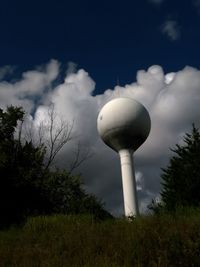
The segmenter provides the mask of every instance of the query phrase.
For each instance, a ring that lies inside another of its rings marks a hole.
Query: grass
[[[143,266],[147,267],[160,266],[164,267],[183,266],[192,267],[200,266],[200,211],[194,210],[188,210],[174,215],[174,216],[165,214],[158,216],[148,216],[140,217],[130,222],[124,219],[109,220],[102,222],[95,222],[93,218],[88,216],[55,216],[30,218],[24,226],[20,228],[11,228],[5,231],[0,231],[0,266],[5,267],[84,267],[130,267],[135,266],[139,267]]]

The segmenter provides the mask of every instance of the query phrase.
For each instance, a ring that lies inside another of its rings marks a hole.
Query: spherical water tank
[[[131,149],[135,151],[142,145],[149,135],[151,123],[149,114],[148,113],[144,106],[135,100],[130,98],[117,98],[107,103],[101,110],[98,116],[97,123],[98,132],[105,143],[113,149],[118,152],[122,149]]]

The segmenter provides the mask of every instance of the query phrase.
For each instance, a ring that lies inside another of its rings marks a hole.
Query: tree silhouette
[[[86,213],[94,214],[97,217],[101,218],[112,217],[109,213],[105,211],[101,203],[93,196],[84,191],[79,177],[73,176],[62,170],[52,170],[46,167],[45,160],[46,147],[42,143],[38,146],[33,145],[32,141],[27,141],[21,142],[20,135],[16,138],[16,127],[23,122],[24,116],[24,111],[20,108],[10,106],[6,111],[0,110],[0,218],[0,227],[5,227],[15,223],[20,223],[28,217],[26,216],[59,213],[69,214]]]
[[[187,133],[183,139],[183,145],[176,144],[175,148],[171,149],[175,154],[170,160],[169,164],[166,169],[162,169],[163,173],[161,175],[162,182],[161,199],[161,203],[156,207],[159,208],[163,208],[169,211],[173,211],[178,207],[194,206],[192,207],[200,206],[200,148],[200,134],[197,128],[193,124],[191,133]],[[155,204],[154,208],[156,208]]]

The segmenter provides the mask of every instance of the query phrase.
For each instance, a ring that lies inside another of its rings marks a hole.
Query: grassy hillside
[[[149,216],[141,217],[131,222],[119,219],[101,222],[95,222],[92,217],[66,216],[57,216],[32,218],[28,220],[24,227],[18,229],[14,228],[0,232],[0,266],[5,267],[62,267],[84,267],[88,266],[93,267],[109,267],[142,266],[147,267],[152,266],[169,267],[178,266],[200,266],[200,211],[188,211],[183,213],[172,216],[168,215],[156,216]]]

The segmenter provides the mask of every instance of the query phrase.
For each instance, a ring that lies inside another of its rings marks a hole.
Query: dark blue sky
[[[65,65],[70,61],[77,63],[79,68],[84,68],[96,82],[96,93],[115,86],[118,79],[121,85],[134,81],[137,70],[145,69],[154,64],[160,64],[166,72],[177,71],[186,65],[190,65],[199,68],[200,32],[200,1],[196,0],[170,0],[155,0],[119,1],[115,0],[87,1],[82,0],[72,1],[48,1],[44,0],[36,1],[11,1],[1,1],[0,14],[0,65],[16,65],[20,71],[26,70],[46,62],[53,58],[57,59]],[[173,35],[173,29],[177,35],[170,37],[170,31]]]

